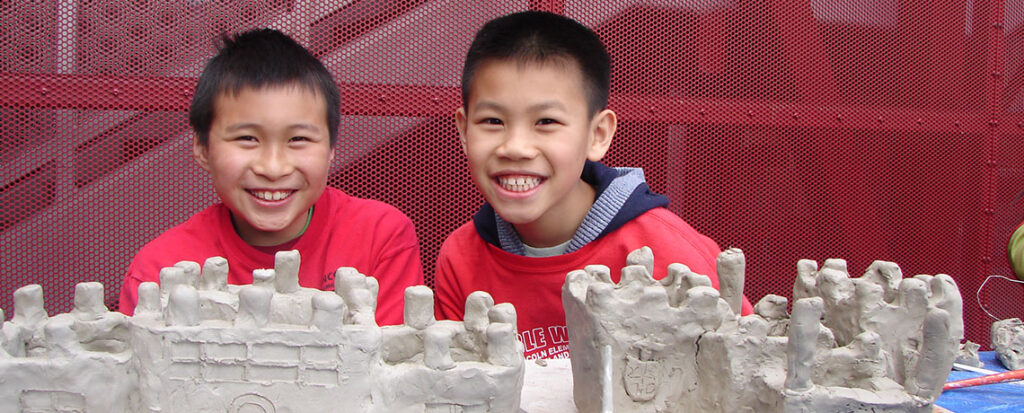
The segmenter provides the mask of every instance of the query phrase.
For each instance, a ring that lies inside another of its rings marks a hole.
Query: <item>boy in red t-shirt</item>
[[[121,290],[119,311],[131,315],[137,303],[137,288],[144,281],[158,282],[160,269],[186,260],[202,263],[209,257],[220,256],[228,260],[230,284],[251,284],[253,269],[273,268],[275,252],[297,249],[300,253],[299,285],[333,291],[334,273],[340,267],[351,267],[379,281],[377,322],[382,325],[402,323],[404,288],[424,283],[414,225],[402,212],[385,203],[352,197],[326,185],[338,132],[340,96],[336,83],[321,62],[295,41],[276,30],[260,29],[225,38],[219,52],[208,63],[200,77],[189,112],[189,121],[194,130],[193,155],[199,166],[208,171],[221,202],[209,207],[145,245],[132,260]]]
[[[630,252],[645,245],[652,248],[655,259],[655,278],[664,278],[669,263],[683,263],[695,272],[709,276],[716,289],[718,285],[715,268],[719,246],[665,208],[668,198],[651,192],[639,168],[610,168],[598,163],[611,144],[616,127],[616,115],[606,108],[609,91],[610,58],[595,33],[573,20],[555,14],[531,11],[512,14],[488,22],[477,34],[467,54],[462,77],[463,104],[454,115],[473,180],[487,201],[473,219],[452,233],[442,246],[437,262],[438,317],[461,319],[467,295],[478,290],[489,292],[496,302],[511,302],[517,309],[519,334],[528,358],[555,358],[568,356],[568,339],[560,292],[567,273],[594,263],[610,267],[615,281]],[[751,305],[744,299],[743,314],[752,313]]]

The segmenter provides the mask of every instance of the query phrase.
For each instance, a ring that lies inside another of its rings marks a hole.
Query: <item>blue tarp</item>
[[[941,407],[958,413],[963,412],[1024,412],[1024,384],[1012,384],[1008,382],[950,390],[942,393],[938,399],[936,404]],[[979,352],[979,357],[984,364],[983,368],[997,372],[1003,372],[1008,371],[996,357],[994,352]],[[948,381],[960,380],[985,375],[980,373],[952,370],[948,377]]]

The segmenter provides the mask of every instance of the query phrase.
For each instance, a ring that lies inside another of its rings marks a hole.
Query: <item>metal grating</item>
[[[1010,231],[1024,219],[1024,70],[1024,3],[996,1],[899,2],[894,0],[774,2],[732,1],[492,1],[488,2],[347,0],[226,2],[37,0],[0,3],[0,307],[12,314],[12,290],[29,283],[43,283],[51,313],[70,309],[74,282],[101,280],[112,308],[129,259],[142,244],[216,200],[208,179],[190,158],[186,111],[196,79],[219,32],[267,26],[280,29],[300,40],[323,59],[340,84],[343,97],[341,136],[329,184],[356,195],[396,205],[416,222],[429,284],[437,251],[445,236],[468,219],[482,200],[469,179],[452,120],[463,56],[475,30],[487,19],[530,7],[563,13],[596,29],[613,55],[612,108],[620,115],[620,128],[606,162],[614,166],[643,166],[653,189],[670,195],[673,210],[726,247],[741,247],[748,255],[747,293],[753,302],[769,292],[789,296],[797,259],[845,258],[856,275],[876,259],[896,261],[907,275],[945,273],[955,276],[964,296],[968,339],[988,343],[988,321],[973,297],[986,274],[1009,274],[1004,247]],[[1021,316],[1022,286],[1000,285],[980,295],[987,309],[1002,317]]]

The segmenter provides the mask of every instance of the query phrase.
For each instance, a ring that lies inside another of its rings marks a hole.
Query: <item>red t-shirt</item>
[[[653,208],[608,234],[570,253],[549,257],[526,257],[506,252],[482,239],[477,233],[472,221],[461,226],[446,239],[438,256],[436,278],[437,313],[439,318],[462,320],[466,297],[474,291],[487,291],[497,303],[510,302],[516,307],[519,337],[524,345],[526,358],[563,358],[568,356],[568,337],[561,295],[561,289],[567,273],[596,263],[610,268],[613,281],[618,282],[620,269],[625,265],[627,254],[645,245],[653,249],[656,280],[665,277],[669,263],[682,263],[698,274],[708,275],[714,287],[719,288],[715,269],[719,247],[713,240],[701,234],[667,208]],[[742,314],[753,313],[751,304],[744,297]]]
[[[402,324],[405,287],[423,284],[423,274],[415,228],[410,219],[394,207],[378,201],[353,197],[328,186],[315,204],[313,216],[306,231],[286,248],[300,251],[299,283],[302,287],[333,290],[334,272],[340,267],[355,267],[360,273],[377,278],[380,287],[376,314],[378,325]],[[193,261],[202,265],[207,258],[216,256],[225,257],[229,267],[228,284],[252,284],[252,270],[274,267],[275,248],[253,247],[241,239],[233,228],[228,208],[218,203],[199,212],[183,223],[170,229],[142,247],[132,260],[121,289],[119,311],[132,315],[137,301],[137,288],[143,281],[159,282],[159,270],[182,261]]]

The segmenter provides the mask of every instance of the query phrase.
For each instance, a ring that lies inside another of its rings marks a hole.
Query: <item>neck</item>
[[[532,247],[541,248],[556,246],[571,240],[595,201],[596,192],[590,184],[580,180],[579,183],[559,205],[554,206],[537,220],[527,223],[513,224],[522,242]]]
[[[312,218],[314,207],[310,207],[301,223],[301,228],[294,224],[288,226],[293,228],[275,232],[267,232],[258,230],[244,223],[240,225],[239,218],[233,212],[229,211],[230,216],[233,228],[236,234],[244,241],[250,245],[260,247],[271,247],[284,244],[299,238],[307,230]]]

